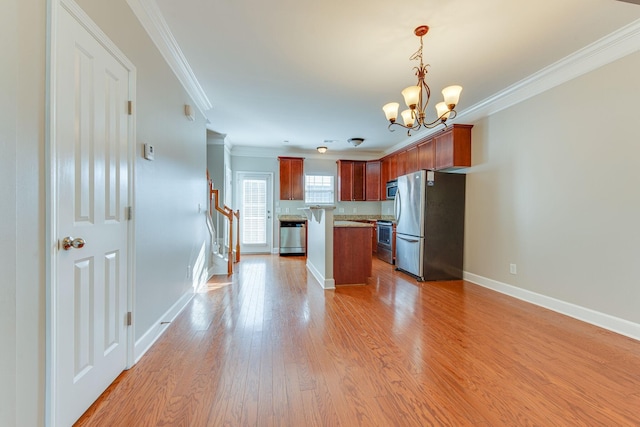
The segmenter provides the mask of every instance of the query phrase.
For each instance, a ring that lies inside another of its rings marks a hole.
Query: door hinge
[[[132,324],[132,312],[127,312],[126,317],[126,324],[127,326],[131,326]]]
[[[133,103],[132,101],[128,101],[127,107],[128,113],[128,115],[132,115],[133,113]]]
[[[131,206],[124,208],[126,209],[125,212],[126,220],[132,220],[133,215],[132,208]]]

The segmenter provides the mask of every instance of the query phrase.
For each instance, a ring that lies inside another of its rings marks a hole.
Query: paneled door
[[[260,173],[238,172],[238,188],[240,204],[240,240],[242,253],[270,253],[272,249],[273,221],[272,217],[273,179],[271,173]]]
[[[53,135],[52,162],[53,176],[52,225],[57,245],[52,256],[51,327],[50,331],[51,353],[50,370],[52,383],[49,393],[52,421],[55,426],[71,426],[126,367],[128,354],[129,228],[128,216],[130,168],[130,121],[128,108],[131,72],[105,45],[106,37],[87,30],[93,25],[86,17],[80,24],[83,14],[74,3],[63,0],[56,9],[54,56],[55,66],[52,76],[53,94]]]

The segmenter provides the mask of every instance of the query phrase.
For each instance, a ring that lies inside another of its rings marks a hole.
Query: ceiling
[[[424,39],[424,62],[430,64],[427,82],[433,91],[428,113],[435,117],[433,106],[441,100],[440,89],[451,84],[461,84],[464,89],[457,109],[460,114],[514,84],[626,25],[640,19],[640,6],[615,0],[540,0],[533,2],[506,0],[408,0],[392,3],[375,0],[270,0],[155,0],[159,10],[212,107],[204,112],[209,121],[209,129],[224,135],[233,147],[287,147],[291,150],[313,150],[320,145],[327,145],[330,151],[384,150],[413,141],[402,129],[390,133],[381,106],[392,101],[403,103],[400,90],[416,82],[413,69],[416,63],[408,58],[419,48],[419,39],[412,33],[415,27],[426,23],[431,29]],[[365,137],[365,142],[356,149],[346,142],[351,137]]]

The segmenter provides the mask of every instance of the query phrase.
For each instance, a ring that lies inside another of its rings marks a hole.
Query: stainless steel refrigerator
[[[464,223],[465,197],[465,174],[437,172],[421,170],[417,172],[399,177],[397,181],[398,187],[394,202],[394,208],[396,220],[396,269],[413,275],[420,281],[461,279],[463,267]]]

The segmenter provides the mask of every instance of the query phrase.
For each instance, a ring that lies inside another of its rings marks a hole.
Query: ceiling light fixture
[[[325,146],[320,146],[316,148],[319,153],[323,154],[327,152],[327,147]]]
[[[354,146],[355,148],[364,142],[364,138],[351,138],[347,140],[349,141],[348,142]]]
[[[396,125],[407,129],[407,134],[409,137],[412,130],[417,130],[423,127],[430,129],[442,124],[446,125],[446,120],[454,118],[457,114],[455,107],[459,100],[462,87],[457,85],[445,87],[442,91],[445,101],[436,104],[437,119],[431,122],[426,122],[426,108],[430,99],[430,89],[425,80],[428,65],[423,65],[422,49],[423,51],[423,37],[429,30],[429,26],[423,25],[418,27],[414,30],[414,34],[420,38],[420,48],[408,59],[413,60],[419,60],[420,64],[415,68],[418,79],[417,85],[405,88],[402,92],[406,104],[408,109],[401,112],[403,118],[404,124],[397,123],[398,112],[399,104],[394,102],[384,105],[383,110],[387,119],[390,123],[388,127],[391,132],[395,130],[392,126]]]

